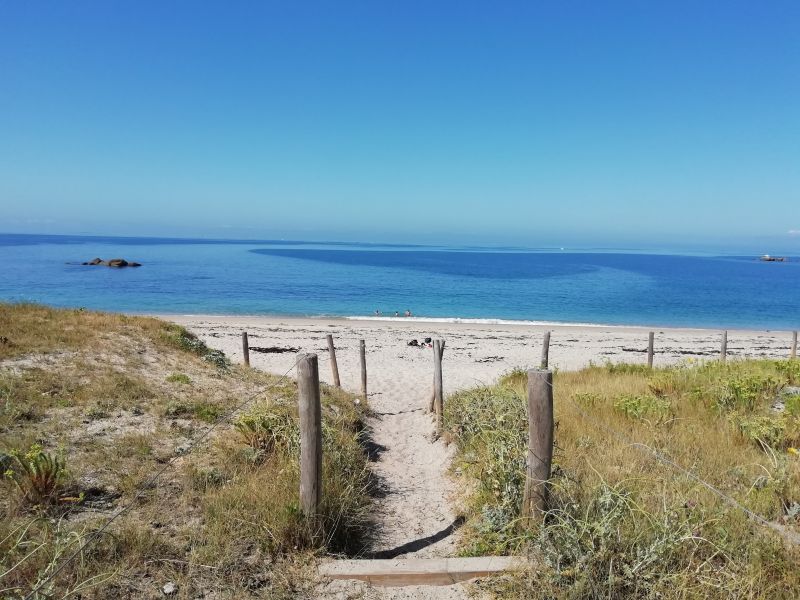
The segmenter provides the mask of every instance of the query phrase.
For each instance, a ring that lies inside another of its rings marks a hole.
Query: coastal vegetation
[[[483,589],[504,598],[790,598],[800,589],[800,459],[800,388],[800,361],[761,360],[722,362],[714,361],[657,369],[634,365],[610,364],[554,374],[555,442],[549,509],[543,518],[529,522],[520,518],[527,446],[526,371],[514,369],[493,385],[456,393],[445,402],[446,433],[459,446],[454,468],[465,480],[467,522],[461,550],[463,555],[528,554],[532,562],[528,571],[481,583]]]
[[[0,304],[0,463],[0,598],[20,598],[39,587],[36,597],[126,598],[177,597],[298,597],[316,585],[311,567],[315,556],[325,552],[347,553],[362,547],[366,535],[369,479],[361,439],[364,407],[342,390],[322,386],[324,438],[323,504],[316,519],[308,521],[298,508],[297,388],[293,380],[239,367],[180,327],[156,319],[19,304]]]

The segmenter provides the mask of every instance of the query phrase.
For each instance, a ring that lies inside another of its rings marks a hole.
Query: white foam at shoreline
[[[614,325],[594,323],[523,320],[515,320],[492,318],[471,318],[449,317],[431,317],[377,316],[372,315],[368,316],[349,316],[341,317],[347,320],[391,322],[450,323],[457,324],[504,325],[544,326],[565,327],[604,328],[610,327],[638,329],[645,326],[633,325]]]
[[[393,323],[415,323],[424,324],[429,323],[498,326],[515,326],[627,330],[635,331],[649,329],[661,331],[669,330],[718,332],[726,329],[730,332],[765,333],[788,332],[792,329],[764,329],[741,327],[715,327],[700,325],[625,324],[614,324],[504,319],[494,318],[433,317],[403,316],[347,315],[306,314],[246,313],[240,314],[232,313],[126,312],[126,314],[159,317],[169,320],[175,317],[196,319],[201,318],[220,318],[232,320],[241,319],[245,320],[262,319],[272,322],[286,320],[339,321],[337,320]]]

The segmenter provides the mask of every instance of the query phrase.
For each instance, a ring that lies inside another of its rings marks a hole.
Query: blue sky
[[[113,234],[549,244],[738,244],[745,239],[800,250],[800,197],[800,2],[318,2],[137,2],[0,2],[0,231]]]

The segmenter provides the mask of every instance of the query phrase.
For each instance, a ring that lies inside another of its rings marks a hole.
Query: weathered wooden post
[[[436,388],[435,373],[431,390],[431,395],[429,405],[429,412],[433,413],[435,410],[435,402],[436,394],[435,392]],[[439,350],[440,360],[442,360],[445,347],[445,340],[440,340],[440,345]],[[433,347],[434,353],[436,352],[434,343]]]
[[[541,364],[541,369],[547,369],[549,362],[549,349],[551,333],[550,331],[545,331],[542,349]]]
[[[435,363],[436,359],[437,347],[436,342],[437,341],[433,340],[432,345],[432,349],[434,360],[434,371],[432,383],[430,399],[428,409],[428,413],[435,413],[436,386]]]
[[[442,368],[442,341],[434,340],[434,400],[436,419],[436,432],[441,434],[443,417],[443,391]]]
[[[250,367],[249,343],[248,338],[248,333],[243,330],[242,335],[243,360],[245,366]]]
[[[367,374],[366,359],[365,340],[361,339],[360,342],[360,355],[361,377],[361,390],[363,399],[366,405],[367,397]]]
[[[727,357],[728,330],[723,331],[721,343],[720,357],[720,361],[725,362]]]
[[[798,333],[797,331],[793,331],[792,337],[792,341],[790,357],[793,359],[797,358],[797,351]]]
[[[654,350],[654,332],[650,331],[649,334],[647,356],[647,360],[648,368],[653,368]]]
[[[551,472],[554,428],[552,370],[530,369],[528,373],[527,395],[528,399],[528,450],[526,464],[526,480],[523,501],[523,516],[529,518],[542,513],[547,509],[549,480]]]
[[[334,342],[332,334],[327,334],[327,340],[330,357],[333,380],[334,385],[337,387],[341,387],[339,374],[335,350]]]
[[[317,514],[322,494],[322,440],[320,390],[317,354],[303,354],[298,358],[297,371],[301,446],[300,453],[300,507],[306,517],[312,518]]]

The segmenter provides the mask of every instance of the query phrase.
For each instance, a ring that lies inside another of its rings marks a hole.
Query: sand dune
[[[543,333],[551,329],[550,367],[569,370],[607,361],[645,363],[649,329],[632,327],[542,326],[501,324],[434,323],[414,321],[368,321],[271,317],[167,316],[171,320],[186,326],[212,347],[225,351],[234,361],[242,361],[241,331],[248,330],[250,347],[286,349],[285,353],[251,351],[251,366],[281,375],[291,368],[297,351],[318,353],[322,380],[332,383],[325,335],[334,335],[342,386],[353,391],[360,390],[359,339],[366,340],[369,402],[376,415],[369,421],[376,450],[373,470],[385,487],[386,495],[377,499],[375,508],[381,528],[373,551],[391,557],[452,556],[459,534],[446,535],[457,514],[456,482],[447,474],[452,450],[434,437],[434,424],[426,409],[431,392],[433,367],[432,349],[408,346],[409,340],[440,337],[447,341],[442,371],[446,393],[492,381],[514,367],[539,366]],[[655,366],[719,357],[721,332],[708,330],[656,329]],[[792,334],[782,332],[729,331],[728,344],[729,357],[787,357]],[[355,592],[383,598],[464,598],[462,586],[413,590],[363,589],[362,585],[337,582],[322,589],[320,597],[348,597]]]

